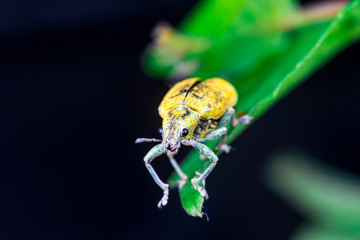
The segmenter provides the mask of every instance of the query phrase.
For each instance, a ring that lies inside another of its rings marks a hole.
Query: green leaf
[[[335,230],[335,231],[331,229],[326,229],[319,227],[306,224],[297,229],[294,235],[291,239],[294,240],[358,240],[359,238],[359,232],[340,232]]]
[[[192,184],[187,184],[183,186],[185,187],[179,188],[180,197],[182,195],[181,200],[182,204],[185,210],[189,215],[194,216],[202,217],[202,207],[204,200],[204,199],[197,190],[196,191]]]
[[[272,49],[276,44],[269,48],[266,43],[261,49],[257,43],[258,39],[263,42],[263,32],[272,32],[281,30],[297,23],[302,18],[302,12],[298,10],[292,0],[282,0],[278,1],[260,0],[253,1],[243,0],[209,0],[207,1],[201,1],[198,5],[180,25],[178,32],[173,30],[168,24],[161,23],[153,29],[154,42],[148,46],[145,52],[143,64],[146,71],[151,75],[158,78],[169,77],[176,77],[180,78],[187,75],[200,74],[196,69],[206,67],[208,76],[212,73],[208,69],[222,69],[220,63],[227,66],[229,61],[233,61],[230,56],[239,56],[232,51],[243,54],[247,60],[245,68],[254,65],[250,63],[260,61],[256,57],[262,58],[267,55],[263,53]],[[250,50],[256,50],[256,54],[246,54]],[[287,25],[283,24],[285,21]]]
[[[200,38],[209,44],[206,48],[196,51],[183,48],[179,58],[172,63],[173,70],[172,75],[177,74],[182,77],[191,76],[197,76],[202,78],[221,77],[233,83],[239,94],[237,108],[246,112],[256,120],[278,101],[307,78],[311,74],[331,59],[334,55],[359,38],[360,34],[360,0],[354,0],[331,21],[322,19],[307,19],[304,13],[293,1],[287,0],[276,1],[268,0],[236,1],[225,0],[219,9],[215,8],[217,1],[211,0],[206,4],[200,5],[181,26],[182,35],[185,39]],[[181,168],[190,179],[194,177],[196,171],[202,172],[209,164],[209,160],[200,160],[198,152],[192,151],[181,164]],[[196,191],[180,191],[180,197],[186,211],[193,216],[200,216],[202,209],[203,199],[199,197]],[[248,126],[242,125],[231,130],[226,143],[230,143],[242,133]],[[226,24],[219,24],[213,29],[207,25],[213,23],[231,10],[230,16],[224,20]],[[180,178],[174,173],[169,180],[170,185],[176,185]],[[155,56],[154,49],[146,52],[155,58],[164,56]],[[171,48],[176,48],[171,39],[166,45]],[[184,63],[190,64],[187,71],[182,71]],[[212,142],[207,145],[213,149],[217,142]],[[234,3],[234,10],[224,3]],[[189,182],[183,187],[190,189],[191,183]],[[171,36],[177,38],[177,32]],[[161,43],[156,48],[162,49]],[[191,64],[195,59],[197,64]],[[157,66],[159,70],[162,66]]]
[[[277,1],[263,0],[204,0],[197,5],[179,26],[178,31],[174,31],[169,25],[161,23],[155,27],[153,32],[154,42],[148,46],[145,52],[143,65],[147,73],[158,78],[171,78],[180,79],[185,76],[194,75],[205,77],[210,77],[217,74],[228,74],[240,76],[239,73],[252,71],[265,59],[279,53],[289,42],[283,33],[299,27],[329,20],[329,16],[307,14],[298,6],[294,0],[281,0]]]
[[[358,239],[360,232],[360,177],[340,171],[298,152],[291,152],[274,155],[268,169],[268,176],[266,181],[273,190],[281,196],[293,207],[306,217],[309,222],[298,229],[294,235],[293,239]]]

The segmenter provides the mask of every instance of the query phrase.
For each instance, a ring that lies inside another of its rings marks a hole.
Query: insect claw
[[[204,200],[208,200],[209,197],[207,191],[206,192],[205,188],[201,187],[199,190],[200,194],[206,199]]]
[[[168,200],[169,191],[168,186],[169,185],[167,185],[164,191],[164,194],[162,198],[159,202],[157,206],[158,206],[159,210],[160,209],[167,204]]]
[[[242,116],[238,121],[239,121],[239,124],[249,124],[253,119],[253,117],[246,115]]]
[[[234,149],[229,145],[224,145],[226,144],[219,146],[221,147],[216,147],[215,149],[222,152],[229,153],[230,153],[231,149],[232,150]]]
[[[180,190],[186,183],[188,179],[183,179],[178,181],[178,186]]]
[[[200,195],[205,198],[206,201],[209,197],[206,190],[205,189],[205,180],[201,183],[203,183],[203,187],[200,187],[198,183],[195,183],[197,179],[198,178],[193,178],[191,181],[195,189],[199,191]],[[199,173],[200,172],[196,172],[197,176]]]

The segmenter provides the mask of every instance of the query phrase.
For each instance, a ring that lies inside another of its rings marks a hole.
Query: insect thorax
[[[177,126],[185,128],[191,132],[192,133],[195,129],[200,118],[200,114],[198,113],[194,110],[185,105],[180,105],[168,111],[165,115],[163,119],[163,127],[170,124],[174,125],[176,123]],[[189,137],[193,136],[189,133]]]

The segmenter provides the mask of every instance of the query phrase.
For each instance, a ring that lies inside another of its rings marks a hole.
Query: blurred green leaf
[[[159,44],[147,50],[146,55],[156,59],[172,58],[175,48],[174,44],[179,37],[190,44],[179,51],[171,66],[172,70],[164,74],[171,77],[181,77],[196,76],[204,79],[212,77],[221,77],[233,83],[239,94],[237,109],[241,109],[256,119],[263,114],[290,91],[302,82],[312,73],[328,61],[337,53],[360,37],[360,0],[354,0],[331,21],[326,18],[308,18],[304,11],[297,6],[295,1],[287,0],[274,1],[270,0],[258,0],[246,1],[226,0],[222,1],[210,0],[201,3],[180,26],[181,33],[174,32],[166,38],[165,44],[168,49],[161,55],[157,54],[164,44]],[[197,216],[201,213],[203,200],[194,189],[190,188],[191,182],[184,186],[189,189],[186,193],[180,190],[181,201],[186,204],[185,209],[190,215]],[[192,151],[183,162],[181,167],[190,179],[195,176],[196,170],[202,172],[209,164],[207,160],[200,160],[198,152]],[[231,131],[227,139],[227,144],[231,142],[243,132],[248,126],[238,126]],[[206,46],[202,50],[191,43],[194,38],[202,39]],[[179,177],[174,173],[169,180],[169,184],[176,185]],[[148,64],[148,68],[156,68],[160,71],[162,66]],[[217,142],[212,142],[207,145],[213,149]]]
[[[281,195],[288,203],[302,214],[310,221],[297,230],[293,239],[315,240],[326,239],[360,239],[360,178],[356,176],[334,169],[324,163],[321,163],[301,153],[296,153],[278,154],[273,157],[268,170],[268,176],[266,181],[274,191]]]
[[[306,224],[297,229],[295,233],[291,238],[293,240],[356,240],[360,239],[360,233],[358,232],[350,231],[339,231],[332,229],[324,228],[307,224]]]

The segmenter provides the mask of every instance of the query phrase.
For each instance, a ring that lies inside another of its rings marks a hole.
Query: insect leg
[[[234,127],[240,124],[249,124],[253,119],[252,117],[248,115],[244,115],[237,119],[236,118],[235,114],[234,113],[231,120],[231,124],[233,128]],[[235,110],[234,111],[235,113]]]
[[[180,176],[181,180],[179,183],[179,188],[183,188],[182,187],[188,180],[188,178],[186,174],[184,173],[183,172],[177,162],[174,157],[174,154],[173,154],[169,152],[168,151],[167,155],[170,161],[170,162],[179,176]]]
[[[159,144],[155,146],[146,154],[145,158],[144,156],[144,161],[147,168],[154,180],[158,185],[159,186],[164,190],[164,194],[162,198],[158,204],[158,207],[161,208],[161,207],[166,205],[168,200],[169,191],[168,189],[169,185],[162,182],[151,165],[151,161],[155,159],[157,157],[164,153],[164,149],[162,145],[163,144]]]
[[[207,176],[208,176],[215,166],[218,160],[218,158],[212,150],[205,145],[201,143],[197,142],[193,140],[183,140],[184,143],[193,147],[202,155],[206,156],[211,162],[210,166],[198,177],[193,178],[191,181],[194,186],[194,188],[198,190],[203,197],[206,197],[207,195],[206,191],[204,187],[200,187],[199,184],[200,183],[205,180]]]
[[[235,125],[244,124],[249,124],[250,122],[253,118],[247,115],[242,116],[238,119],[235,118],[235,109],[231,107],[230,107],[223,116],[219,123],[218,129],[219,128],[224,127],[231,121],[232,128],[233,127],[237,126]],[[214,149],[222,151],[229,153],[231,149],[231,146],[227,145],[224,144],[226,139],[227,134],[224,134],[218,146]]]
[[[229,108],[228,108],[224,115],[222,117],[219,123],[218,128],[225,127],[234,117],[235,113],[235,109],[231,107]]]
[[[202,138],[196,138],[195,140],[199,142],[203,142],[215,140],[218,138],[227,134],[227,130],[226,127],[223,127],[219,128],[213,131],[204,137]]]
[[[204,137],[195,139],[196,141],[201,142],[216,140],[217,138],[221,137],[221,140],[217,147],[214,149],[219,150],[228,153],[230,152],[231,148],[230,146],[224,144],[227,134],[227,129],[226,127],[222,127],[215,130]]]
[[[212,132],[203,138],[197,139],[196,140],[200,142],[209,141],[211,141],[217,139],[217,138],[222,137],[220,142],[218,145],[215,149],[218,150],[228,153],[230,152],[231,148],[230,146],[224,144],[226,139],[227,134],[227,130],[226,126],[233,118],[235,113],[235,109],[231,107],[230,106],[221,119],[217,128],[217,129]]]
[[[226,127],[226,126],[234,117],[235,113],[235,109],[231,107],[227,109],[227,110],[221,119],[218,126],[218,129],[224,128],[227,130]],[[223,134],[221,140],[215,149],[221,151],[225,151],[223,152],[229,153],[231,149],[231,146],[227,145],[224,144],[226,139],[227,133],[227,131]]]

